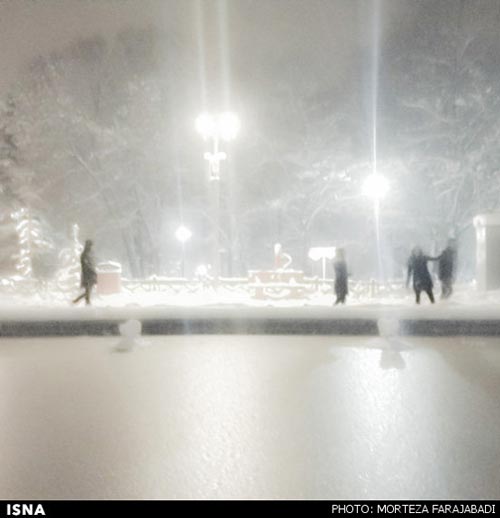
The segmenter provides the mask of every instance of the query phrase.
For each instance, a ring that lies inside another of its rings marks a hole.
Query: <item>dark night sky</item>
[[[205,33],[203,39],[208,68],[221,73],[221,48],[227,53],[226,68],[229,75],[236,74],[243,79],[256,73],[265,75],[268,67],[275,68],[291,62],[301,70],[316,73],[318,81],[329,81],[342,76],[355,50],[371,43],[370,21],[372,9],[372,0],[136,0],[0,0],[0,58],[2,69],[0,76],[0,93],[4,92],[11,82],[15,80],[23,66],[37,55],[64,48],[77,38],[98,35],[112,35],[129,26],[143,27],[152,24],[170,34],[174,33],[182,43],[198,51],[200,19]],[[401,0],[384,2],[381,17],[387,33],[403,31],[415,14],[414,3]]]
[[[16,77],[24,65],[37,55],[46,53],[63,48],[78,38],[99,35],[111,35],[128,26],[143,26],[153,22],[166,28],[178,25],[176,21],[189,18],[189,0],[183,0],[175,2],[152,0],[129,1],[122,0],[0,0],[0,59],[2,66],[0,77],[0,92],[5,90]]]
[[[280,74],[280,67],[293,65],[301,74],[311,74],[318,84],[344,79],[358,49],[372,45],[371,23],[374,4],[380,4],[381,35],[382,48],[388,40],[392,47],[404,51],[407,35],[418,23],[431,24],[453,23],[453,8],[459,0],[332,0],[0,0],[0,95],[15,80],[23,66],[37,55],[64,48],[76,39],[96,35],[111,35],[130,26],[140,27],[154,25],[177,38],[196,54],[201,35],[208,68],[216,75],[246,79],[256,75],[265,80],[266,73]],[[487,31],[494,28],[500,15],[500,2],[496,0],[466,0],[465,5],[467,24],[480,25],[482,30]],[[225,52],[228,60],[220,57]],[[203,26],[204,36],[199,31]]]

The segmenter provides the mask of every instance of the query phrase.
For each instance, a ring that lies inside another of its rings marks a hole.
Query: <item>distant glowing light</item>
[[[206,113],[202,113],[197,117],[196,122],[196,128],[197,132],[201,134],[204,139],[207,139],[212,136],[215,132],[215,120],[210,114]]]
[[[239,131],[240,127],[240,122],[238,118],[235,113],[229,112],[225,112],[220,115],[218,119],[218,125],[220,133],[221,138],[226,141],[233,140],[237,135]]]
[[[366,178],[363,187],[363,193],[368,196],[374,199],[380,199],[384,197],[387,193],[389,189],[389,183],[385,177],[381,175],[377,174],[372,174]]]
[[[184,243],[189,240],[192,236],[192,232],[186,227],[182,225],[176,230],[175,234],[175,238],[182,243]]]
[[[204,112],[198,116],[195,123],[197,132],[200,133],[205,140],[210,138],[221,139],[225,141],[230,141],[235,139],[240,129],[240,121],[236,114],[232,112],[226,112],[215,115]]]
[[[195,274],[198,277],[205,277],[208,275],[209,271],[207,266],[203,264],[196,267]]]

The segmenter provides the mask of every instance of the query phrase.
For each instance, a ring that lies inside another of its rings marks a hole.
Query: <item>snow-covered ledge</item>
[[[473,220],[476,231],[476,276],[478,289],[482,291],[491,290],[500,288],[500,213],[478,214]]]

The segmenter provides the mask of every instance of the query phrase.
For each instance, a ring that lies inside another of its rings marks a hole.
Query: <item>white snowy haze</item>
[[[194,119],[203,110],[232,110],[239,114],[242,128],[236,140],[223,147],[229,158],[221,165],[219,229],[223,275],[242,275],[252,268],[271,268],[274,243],[282,243],[297,269],[312,270],[306,254],[311,246],[345,246],[353,275],[369,277],[376,268],[372,202],[362,194],[362,182],[373,169],[375,131],[377,170],[387,177],[391,190],[381,206],[381,242],[388,276],[400,276],[410,245],[418,243],[428,250],[443,246],[450,233],[459,237],[462,275],[472,272],[471,218],[477,213],[497,209],[500,199],[499,173],[500,99],[500,5],[497,1],[425,0],[28,0],[4,0],[0,2],[0,160],[1,203],[0,234],[4,243],[0,255],[2,274],[12,273],[19,253],[15,219],[10,216],[22,209],[41,235],[33,268],[41,275],[50,276],[56,271],[59,251],[71,245],[73,224],[79,225],[82,239],[93,238],[98,259],[120,261],[127,276],[178,275],[180,248],[174,232],[181,223],[193,231],[186,248],[186,272],[189,277],[197,265],[210,262],[215,235],[205,152],[208,146],[195,131]]]

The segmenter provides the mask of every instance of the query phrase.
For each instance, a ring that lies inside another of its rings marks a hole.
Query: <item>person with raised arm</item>
[[[95,263],[92,251],[93,242],[90,240],[86,240],[84,248],[80,258],[81,264],[81,286],[85,291],[72,302],[76,304],[85,297],[86,305],[90,305],[90,297],[93,286],[97,283],[97,275],[95,267]]]
[[[408,288],[411,277],[413,280],[413,287],[415,294],[417,304],[420,304],[420,300],[421,292],[424,291],[428,296],[431,303],[435,302],[433,291],[433,283],[427,264],[430,261],[435,261],[439,259],[425,255],[420,247],[415,247],[412,251],[407,264],[407,276],[406,285]]]

